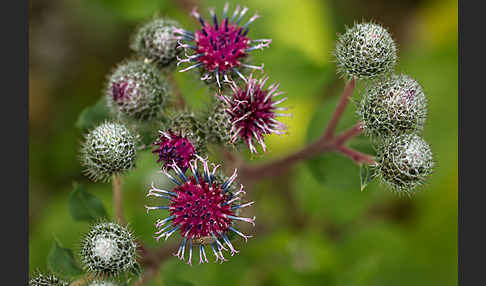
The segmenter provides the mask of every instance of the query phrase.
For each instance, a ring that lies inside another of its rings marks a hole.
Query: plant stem
[[[113,202],[114,206],[115,216],[123,225],[126,225],[126,221],[124,216],[123,203],[123,191],[122,184],[123,186],[123,181],[121,176],[117,174],[114,174],[112,178],[113,196]]]
[[[334,135],[335,130],[342,116],[342,115],[346,108],[353,91],[354,91],[355,85],[355,80],[356,79],[352,78],[345,87],[345,88],[342,94],[339,102],[335,110],[331,119],[328,124],[327,128],[323,136],[324,140],[328,140],[332,138]]]

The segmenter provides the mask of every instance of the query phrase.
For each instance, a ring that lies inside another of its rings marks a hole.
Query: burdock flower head
[[[245,235],[234,227],[234,221],[244,221],[254,225],[255,218],[247,218],[238,216],[237,211],[242,208],[250,206],[253,202],[242,203],[240,195],[244,194],[243,186],[235,192],[230,188],[237,175],[237,171],[223,182],[218,179],[216,171],[219,166],[213,166],[211,173],[206,159],[198,157],[190,162],[191,175],[187,177],[175,163],[171,168],[177,177],[164,173],[177,185],[173,190],[169,191],[158,189],[152,186],[147,195],[170,200],[167,206],[146,206],[147,211],[152,210],[169,210],[169,217],[157,220],[156,225],[158,229],[156,239],[167,238],[178,230],[182,237],[182,242],[175,256],[184,261],[184,255],[187,244],[189,255],[187,264],[192,264],[192,255],[193,245],[199,245],[199,263],[208,262],[206,255],[205,246],[210,245],[217,261],[226,261],[221,250],[227,250],[226,245],[233,255],[238,252],[233,246],[228,235],[232,232],[242,237],[246,242],[249,237]],[[199,162],[203,165],[203,170],[198,169]]]
[[[137,32],[130,47],[144,57],[154,61],[158,64],[163,67],[168,65],[175,61],[177,54],[181,51],[177,47],[177,40],[174,36],[174,30],[181,25],[179,23],[170,19],[158,18],[150,21],[141,27]]]
[[[189,139],[179,133],[178,134],[172,131],[167,132],[159,131],[160,135],[159,139],[153,144],[157,147],[152,152],[157,154],[159,157],[157,163],[163,162],[163,169],[166,169],[175,162],[175,163],[184,173],[189,166],[189,161],[195,158],[195,149],[193,145]]]
[[[68,286],[69,282],[60,279],[54,275],[50,274],[46,274],[38,273],[36,277],[31,278],[28,284],[30,286]]]
[[[117,115],[121,115],[143,121],[154,119],[162,113],[167,98],[170,92],[169,83],[154,64],[140,60],[130,60],[118,65],[109,77],[106,90],[107,105],[112,112]]]
[[[397,48],[395,43],[388,31],[380,25],[370,22],[356,24],[351,28],[347,29],[345,33],[338,36],[336,47],[334,54],[337,62],[337,70],[341,75],[349,78],[366,79],[370,79],[392,72],[397,62]]]
[[[169,118],[170,124],[163,130],[159,132],[159,138],[152,144],[156,147],[152,152],[158,156],[157,163],[163,163],[163,169],[169,168],[174,161],[185,173],[189,165],[189,161],[195,158],[194,154],[204,154],[207,150],[206,130],[199,116],[189,111],[184,111],[175,114]]]
[[[432,173],[434,166],[433,154],[428,143],[416,134],[405,134],[398,136],[394,136],[387,139],[378,146],[377,154],[376,158],[378,175],[382,182],[393,191],[399,193],[412,194],[416,189],[424,184],[428,176]]]
[[[89,132],[85,137],[86,138],[81,147],[80,154],[80,160],[85,169],[83,171],[89,178],[95,181],[108,181],[113,174],[121,174],[135,167],[136,155],[136,145],[137,135],[134,135],[125,125],[115,122],[108,121],[98,126]]]
[[[93,226],[82,242],[81,251],[81,255],[84,268],[97,276],[116,276],[133,268],[136,263],[136,244],[132,233],[124,226],[111,222],[102,222]]]
[[[263,87],[268,79],[267,76],[258,80],[250,76],[243,88],[232,85],[232,96],[221,95],[221,99],[229,106],[226,110],[230,117],[231,123],[231,141],[235,142],[240,139],[246,143],[252,153],[258,153],[253,143],[257,142],[262,146],[264,153],[267,147],[264,143],[264,135],[273,133],[281,135],[286,133],[286,126],[282,123],[276,120],[275,117],[282,116],[291,116],[291,114],[277,112],[288,110],[284,107],[276,107],[288,98],[285,97],[275,101],[275,97],[283,94],[283,92],[277,92],[280,84],[274,83],[267,88]]]
[[[423,129],[426,120],[427,112],[427,100],[419,83],[407,75],[402,74],[400,75],[394,75],[386,79],[370,85],[365,91],[358,109],[358,113],[362,122],[364,131],[369,135],[380,138],[403,134],[418,133]]]
[[[252,40],[248,37],[249,25],[259,17],[256,13],[245,24],[241,25],[240,22],[248,10],[245,6],[241,11],[238,5],[230,19],[228,13],[228,3],[225,4],[221,23],[219,22],[213,8],[209,10],[212,18],[212,24],[205,21],[195,9],[190,14],[201,22],[202,28],[194,33],[183,29],[175,29],[175,33],[179,39],[189,42],[195,42],[192,44],[180,44],[186,50],[193,50],[192,54],[187,56],[183,59],[179,59],[178,65],[185,63],[191,63],[191,65],[181,70],[181,72],[200,67],[203,75],[201,80],[215,80],[220,88],[221,86],[220,79],[230,83],[235,75],[245,79],[244,75],[241,73],[240,68],[245,68],[263,70],[263,66],[255,66],[246,64],[242,61],[247,57],[249,52],[267,47],[271,44],[271,39],[262,39]]]
[[[88,286],[117,286],[119,285],[113,282],[114,281],[100,280],[95,280],[91,282]]]

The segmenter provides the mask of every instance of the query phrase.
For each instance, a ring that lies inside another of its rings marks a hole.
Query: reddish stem
[[[360,152],[350,148],[343,145],[340,145],[336,146],[336,151],[340,152],[340,153],[349,157],[357,164],[366,163],[371,165],[375,164],[375,162],[372,157],[372,156]]]
[[[362,122],[358,122],[356,125],[346,131],[343,132],[339,135],[334,137],[334,141],[336,145],[341,145],[343,144],[350,139],[361,134],[363,130],[362,127]]]
[[[335,130],[342,116],[342,115],[346,108],[350,98],[354,90],[355,86],[355,80],[356,79],[352,78],[345,87],[340,99],[338,105],[337,105],[333,115],[328,124],[328,126],[323,136],[324,139],[327,140],[331,139],[334,135]]]

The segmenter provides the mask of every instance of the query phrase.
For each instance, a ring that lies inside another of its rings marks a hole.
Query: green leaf
[[[68,199],[68,203],[69,211],[74,220],[79,221],[87,221],[91,222],[101,218],[107,218],[108,216],[106,211],[102,203],[98,198],[91,194],[85,191],[81,185],[74,183],[73,186],[73,190],[70,195]]]
[[[360,177],[361,187],[361,191],[363,191],[370,182],[374,179],[375,175],[375,168],[365,164],[361,164],[363,165],[360,165]]]
[[[109,111],[106,105],[105,97],[102,97],[96,104],[88,107],[83,110],[80,114],[75,124],[77,128],[85,130],[90,129],[109,117]]]
[[[73,253],[71,249],[62,248],[57,240],[55,240],[54,244],[49,253],[47,257],[47,262],[48,268],[52,271],[61,275],[69,277],[79,275],[83,273],[82,269],[78,265],[74,258]]]

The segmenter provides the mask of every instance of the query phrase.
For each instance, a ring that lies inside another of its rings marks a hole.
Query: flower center
[[[94,242],[94,246],[93,251],[94,255],[105,261],[113,260],[111,259],[118,253],[118,249],[116,243],[111,239],[104,237],[95,237]]]
[[[173,190],[177,193],[177,197],[173,199],[170,205],[170,214],[175,216],[173,223],[174,226],[180,226],[181,233],[189,238],[198,238],[212,235],[213,233],[216,235],[226,232],[231,225],[231,220],[224,215],[233,215],[231,208],[231,204],[226,203],[229,197],[227,194],[223,194],[222,189],[213,182],[211,187],[201,176],[198,180],[194,178]]]
[[[246,36],[247,30],[243,31],[243,28],[228,22],[228,19],[224,19],[221,24],[216,26],[207,24],[200,30],[196,32],[196,36],[197,54],[202,54],[202,56],[198,58],[199,62],[203,63],[208,70],[212,72],[217,69],[220,71],[225,71],[233,67],[238,67],[241,63],[239,59],[247,56],[246,50],[249,46],[249,40]]]

